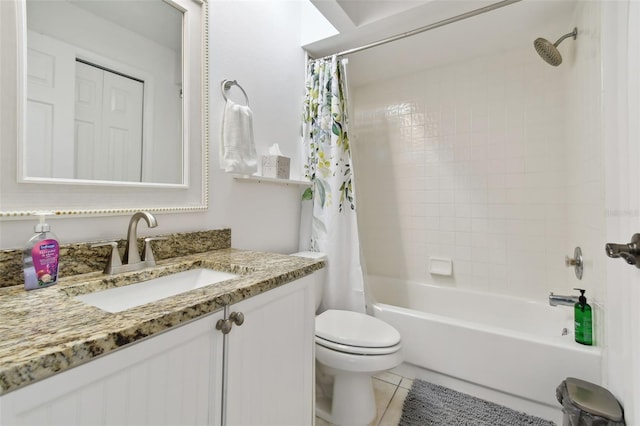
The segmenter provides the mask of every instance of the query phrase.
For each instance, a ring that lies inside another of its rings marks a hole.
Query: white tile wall
[[[544,64],[531,46],[410,74],[396,79],[352,89],[352,125],[361,235],[369,274],[507,294],[543,300],[549,291],[564,292],[581,285],[564,266],[564,255],[573,253],[573,246],[583,244],[589,259],[603,235],[602,172],[599,147],[599,112],[597,34],[592,33],[582,46],[570,39],[562,50],[566,62],[558,68]],[[427,268],[429,256],[453,258],[454,270],[452,278],[429,275]],[[600,270],[591,277],[602,278]],[[585,21],[594,20],[587,12]],[[597,285],[592,279],[587,285]]]
[[[567,243],[567,250],[572,250],[576,244],[582,247],[585,260],[584,278],[579,284],[570,286],[585,288],[595,311],[595,336],[598,344],[602,346],[604,342],[604,302],[607,258],[604,253],[605,219],[604,160],[604,152],[606,141],[603,141],[602,123],[601,94],[600,90],[602,77],[600,65],[601,52],[600,33],[601,2],[580,2],[575,14],[575,18],[579,31],[574,60],[574,67],[583,71],[567,74],[566,79],[568,103],[571,107],[567,114],[567,139],[566,148],[569,153],[567,191],[568,202],[569,232]]]

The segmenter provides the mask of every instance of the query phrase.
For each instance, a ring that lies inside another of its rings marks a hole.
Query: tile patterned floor
[[[397,426],[401,416],[403,404],[413,381],[392,373],[385,372],[373,377],[374,394],[376,399],[377,412],[377,416],[370,426]],[[331,426],[331,424],[317,417],[316,418],[316,426]]]

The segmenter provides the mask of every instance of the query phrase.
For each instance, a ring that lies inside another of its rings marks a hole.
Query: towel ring
[[[226,95],[226,93],[231,87],[235,85],[236,86],[241,90],[244,96],[246,103],[247,106],[249,106],[249,100],[247,94],[243,88],[242,88],[236,80],[226,80],[226,79],[221,82],[221,87],[222,95],[226,102],[228,99]]]

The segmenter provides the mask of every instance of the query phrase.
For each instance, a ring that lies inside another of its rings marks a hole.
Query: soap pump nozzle
[[[586,305],[587,301],[586,296],[585,298],[584,294],[586,290],[585,289],[575,288],[573,289],[581,292],[581,296],[580,294],[578,303],[583,307]]]
[[[50,227],[46,222],[46,216],[50,216],[54,214],[51,212],[44,211],[42,212],[35,212],[32,214],[39,216],[39,224],[35,225],[34,229],[36,233],[49,232],[51,228]]]

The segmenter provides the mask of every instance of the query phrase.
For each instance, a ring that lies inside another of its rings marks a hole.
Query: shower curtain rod
[[[502,0],[502,1],[458,15],[403,33],[364,45],[326,56],[316,59],[328,59],[334,56],[340,57],[370,49],[415,35],[437,28],[491,11],[504,7],[522,0]]]

